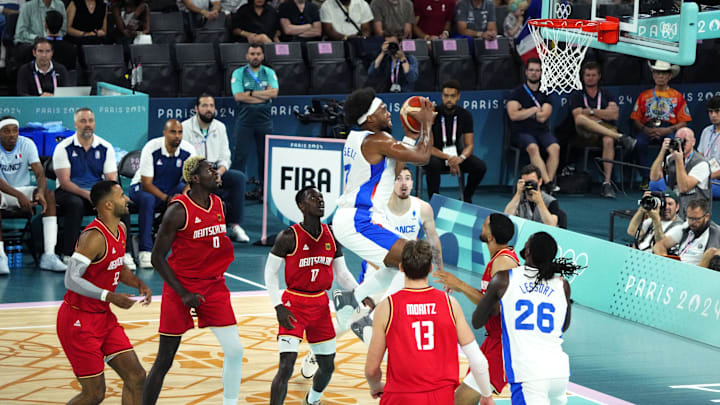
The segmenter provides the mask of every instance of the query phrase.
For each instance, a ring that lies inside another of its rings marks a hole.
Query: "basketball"
[[[412,96],[405,101],[402,105],[400,110],[400,114],[402,125],[408,129],[412,132],[419,133],[420,131],[420,124],[415,118],[411,117],[409,113],[420,110],[421,102],[421,96]]]

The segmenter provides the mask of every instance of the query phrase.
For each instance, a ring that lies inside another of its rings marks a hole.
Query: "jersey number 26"
[[[555,307],[551,303],[543,302],[537,306],[538,314],[537,312],[536,320],[537,328],[544,333],[551,333],[554,328],[554,319],[553,315],[555,311]],[[528,300],[518,300],[515,307],[516,311],[524,311],[516,318],[515,325],[515,330],[533,330],[535,326],[531,321],[526,322],[526,319],[532,315],[534,311],[534,305],[532,301]]]

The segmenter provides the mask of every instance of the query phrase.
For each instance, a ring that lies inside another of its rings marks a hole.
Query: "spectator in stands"
[[[415,22],[415,17],[413,3],[409,0],[373,0],[370,4],[372,13],[374,18],[373,25],[373,30],[376,36],[394,36],[401,39],[411,39],[413,34],[412,27]]]
[[[708,113],[711,124],[702,130],[698,150],[709,162],[711,169],[711,180],[720,179],[720,96],[716,95],[709,99],[707,105]],[[715,199],[720,198],[720,186],[712,183],[712,197]]]
[[[107,34],[107,8],[103,0],[70,0],[67,9],[67,30],[70,40],[79,45],[108,43]]]
[[[441,172],[448,167],[451,174],[463,176],[467,173],[468,177],[463,196],[463,201],[471,203],[473,194],[486,173],[486,164],[479,158],[473,154],[474,140],[473,118],[470,112],[457,105],[460,97],[460,84],[455,79],[443,83],[441,91],[442,103],[436,107],[438,112],[435,118],[432,129],[433,133],[433,145],[429,163],[423,167],[426,173],[428,192],[428,198],[439,192],[441,180]]]
[[[194,146],[197,154],[214,163],[222,181],[221,186],[216,192],[224,200],[226,207],[226,222],[228,226],[227,234],[232,240],[245,243],[249,242],[249,237],[241,226],[244,216],[245,186],[247,178],[242,171],[231,169],[231,154],[225,124],[215,118],[215,99],[210,95],[205,93],[196,98],[195,109],[195,115],[182,122],[184,138]]]
[[[283,34],[280,39],[284,42],[297,41],[313,41],[320,40],[322,35],[322,24],[320,20],[319,7],[307,0],[287,0],[279,5],[278,15]]]
[[[414,90],[415,83],[418,78],[418,63],[416,59],[413,55],[405,55],[396,36],[386,36],[380,51],[368,70],[368,85],[374,87],[377,93],[394,92],[410,92]]]
[[[675,240],[680,240],[683,230],[683,221],[677,216],[679,209],[679,197],[672,191],[666,192],[662,196],[652,195],[650,191],[646,191],[643,196],[641,201],[649,200],[654,198],[656,208],[652,209],[645,209],[640,202],[636,212],[629,223],[627,230],[627,234],[634,238],[633,247],[640,250],[651,252],[656,242],[664,239],[666,235]],[[661,211],[662,204],[659,198],[665,199],[665,208]]]
[[[35,205],[40,205],[42,209],[42,215],[44,250],[40,260],[40,268],[55,271],[64,271],[68,268],[55,254],[55,246],[57,239],[57,225],[56,208],[54,192],[48,189],[43,167],[40,162],[37,148],[31,139],[19,135],[19,122],[11,116],[0,117],[0,143],[4,153],[0,154],[0,209],[16,208],[33,213]],[[0,275],[9,274],[8,259],[4,251],[0,225]],[[32,169],[37,186],[32,186],[28,168]]]
[[[486,40],[494,40],[497,36],[497,27],[495,9],[494,4],[492,0],[462,0],[456,5],[455,15],[457,34],[471,38],[482,38]]]
[[[264,0],[253,0],[241,7],[232,17],[232,23],[233,33],[240,41],[256,44],[262,44],[275,42],[279,42],[280,30],[280,24],[278,14],[276,10]]]
[[[59,238],[59,250],[67,259],[72,255],[81,230],[82,217],[93,212],[93,206],[90,199],[90,190],[95,183],[101,180],[112,180],[117,181],[117,166],[114,148],[110,143],[95,134],[95,119],[93,111],[86,107],[76,109],[74,116],[75,134],[58,143],[53,154],[53,167],[57,178],[56,187],[56,201],[64,218],[64,229]],[[135,269],[135,264],[131,254],[127,253],[123,262],[131,269]]]
[[[655,244],[653,250],[656,255],[664,255],[673,254],[679,256],[681,261],[689,264],[698,265],[702,267],[707,267],[710,257],[704,257],[707,250],[720,248],[720,227],[710,219],[710,209],[707,200],[701,198],[690,201],[687,207],[687,218],[683,226],[683,231],[680,239],[676,240],[666,235],[666,237]],[[678,245],[677,252],[669,251],[674,245]]]
[[[684,219],[686,210],[690,201],[695,199],[702,198],[707,200],[711,207],[711,168],[706,158],[699,153],[695,153],[694,148],[696,142],[693,130],[684,126],[677,131],[671,145],[671,138],[666,138],[663,142],[661,148],[650,169],[650,191],[665,191],[668,187],[680,197],[680,217]]]
[[[48,10],[55,10],[60,12],[63,17],[63,21],[67,21],[65,6],[62,0],[31,0],[24,5],[20,10],[15,32],[14,39],[14,44],[32,44],[36,37],[42,37],[45,33],[45,17]],[[66,35],[66,27],[64,23],[59,34]]]
[[[184,27],[187,35],[191,38],[193,29],[200,28],[205,24],[207,20],[214,20],[220,17],[221,4],[221,0],[176,0],[178,9],[183,13]]]
[[[636,142],[634,138],[621,134],[618,130],[616,121],[619,114],[619,109],[615,97],[606,90],[599,87],[599,82],[601,78],[600,66],[597,62],[589,61],[582,66],[581,77],[583,84],[583,90],[576,90],[570,94],[570,107],[573,117],[578,139],[573,143],[580,146],[593,146],[602,148],[602,159],[615,160],[615,143],[618,142],[622,144],[624,150],[628,152],[632,151]],[[613,163],[603,162],[604,179],[601,188],[601,196],[609,198],[616,198],[611,181]]]
[[[261,186],[250,196],[255,199],[261,199],[264,175],[265,135],[272,133],[273,128],[271,114],[272,99],[277,98],[279,91],[279,87],[276,73],[269,67],[262,65],[264,58],[264,51],[262,46],[258,44],[251,44],[246,55],[248,64],[235,70],[232,74],[231,83],[231,89],[238,106],[234,140],[235,147],[232,167],[246,173],[247,145],[254,138],[257,154],[257,171]]]
[[[46,15],[45,21],[46,33],[46,37],[51,43],[53,50],[53,59],[59,62],[69,70],[75,69],[77,61],[77,49],[74,44],[64,39],[61,32],[65,24],[64,18],[62,14],[55,10],[49,10]]]
[[[413,27],[414,34],[416,38],[422,38],[426,40],[432,40],[440,38],[448,38],[455,10],[456,0],[414,0],[415,25]]]
[[[227,17],[230,16],[238,11],[240,7],[247,3],[247,0],[221,0],[221,12],[225,13]]]
[[[328,39],[333,40],[345,40],[356,37],[367,37],[371,35],[371,24],[373,20],[373,15],[370,7],[366,1],[362,0],[326,0],[320,8],[320,17],[322,24],[323,32]]]
[[[68,76],[67,69],[61,64],[52,60],[53,56],[53,49],[49,40],[43,37],[39,37],[34,41],[32,51],[34,60],[21,66],[18,71],[17,78],[17,94],[20,96],[53,96],[57,87],[65,86]]]
[[[154,219],[154,213],[158,210],[164,211],[174,196],[183,193],[186,187],[182,174],[183,163],[190,157],[196,155],[195,148],[187,141],[183,140],[183,126],[177,119],[171,119],[166,121],[163,131],[163,136],[151,139],[142,148],[139,167],[131,182],[129,196],[138,207],[139,245],[138,267],[143,268],[152,268],[151,257],[151,252],[153,244],[152,235],[152,230]]]
[[[681,93],[668,85],[669,81],[679,74],[680,67],[658,59],[655,63],[648,62],[655,84],[654,88],[642,92],[636,100],[633,112],[630,116],[637,130],[636,157],[639,165],[648,166],[648,143],[662,143],[663,138],[672,138],[675,132],[679,129],[686,126],[691,119],[686,101]],[[643,187],[647,181],[647,176],[643,182]],[[648,175],[643,171],[643,177]]]
[[[503,22],[503,35],[513,40],[509,43],[514,46],[515,40],[520,34],[524,26],[524,14],[529,5],[529,1],[523,0],[524,1],[516,0],[507,5],[509,13],[506,16]]]
[[[559,218],[562,214],[557,200],[552,196],[542,190],[543,179],[539,168],[530,163],[521,169],[521,177],[518,181],[515,194],[504,210],[505,214],[512,215],[542,223],[552,226],[559,226]]]
[[[506,105],[507,112],[510,119],[513,136],[513,143],[527,151],[531,163],[540,170],[542,179],[548,192],[555,192],[559,190],[555,184],[555,176],[559,161],[560,146],[555,136],[551,133],[548,122],[552,112],[552,106],[547,95],[539,91],[542,68],[540,59],[532,58],[527,61],[525,69],[526,82],[512,91]],[[547,161],[543,161],[541,154],[540,146],[548,153]]]
[[[150,30],[150,9],[148,3],[143,0],[118,0],[110,4],[110,8],[115,24],[116,42],[128,45],[132,43],[139,44],[147,44],[151,43]]]
[[[20,5],[18,0],[13,0],[12,2],[5,0],[0,5],[0,40],[5,36],[6,16],[13,14],[19,14]]]

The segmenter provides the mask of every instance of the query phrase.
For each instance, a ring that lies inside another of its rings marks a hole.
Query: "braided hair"
[[[544,281],[552,279],[557,274],[567,277],[577,274],[578,270],[587,266],[579,266],[571,260],[563,257],[555,258],[558,249],[556,241],[547,232],[538,232],[530,236],[527,243],[532,264],[531,267],[538,270],[535,279],[535,286]],[[526,259],[526,251],[524,248],[520,255]]]

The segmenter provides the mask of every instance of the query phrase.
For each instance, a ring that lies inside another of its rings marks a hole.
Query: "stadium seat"
[[[152,97],[176,97],[178,90],[178,80],[176,71],[172,62],[169,44],[154,44],[150,45],[130,45],[131,61],[135,64],[142,64],[142,81],[137,85],[137,90],[146,93]]]
[[[311,93],[315,94],[344,94],[352,92],[352,73],[346,57],[344,43],[343,41],[311,41],[306,43],[307,55],[310,68]]]
[[[276,73],[278,78],[279,86],[283,95],[306,95],[309,88],[309,79],[308,70],[304,60],[301,43],[297,42],[290,42],[288,43],[276,43],[264,45],[265,61]]]
[[[460,82],[462,90],[471,90],[475,88],[476,76],[474,62],[469,50],[469,41],[464,38],[453,38],[451,39],[440,39],[432,41],[432,46],[433,56],[437,69],[437,83],[440,85],[447,80],[454,79]]]
[[[187,40],[184,29],[182,13],[178,12],[171,12],[167,13],[151,12],[151,34],[153,44],[164,43],[180,43],[187,42]]]
[[[128,70],[125,62],[122,45],[82,45],[82,50],[87,68],[88,76],[88,83],[91,87],[94,94],[97,82],[102,81],[124,87],[128,87],[129,83],[125,76]]]
[[[513,56],[508,38],[498,37],[496,42],[489,42],[482,39],[474,39],[474,52],[476,63],[476,89],[480,90],[503,89],[508,89],[519,85],[521,81],[521,76],[517,69],[517,64]]]
[[[505,18],[509,13],[507,5],[503,5],[501,6],[496,6],[495,9],[496,19],[496,23],[498,35],[504,35],[504,22]]]
[[[178,11],[177,4],[175,0],[150,0],[149,3],[150,10],[153,12],[167,12]]]
[[[247,64],[246,55],[250,44],[244,43],[224,43],[219,44],[220,64],[223,70],[223,83],[222,87],[224,96],[232,96],[231,85],[231,76],[234,70]]]
[[[174,45],[179,77],[179,97],[195,97],[204,92],[211,94],[220,94],[221,89],[221,85],[220,81],[222,76],[215,57],[215,48],[214,44],[205,44],[195,43],[185,44],[179,43]]]
[[[369,78],[368,70],[369,66],[358,53],[357,47],[347,41],[345,44],[348,57],[352,72],[353,82],[353,88],[355,89],[367,86],[371,86],[371,83],[368,83],[368,76]]]
[[[202,27],[194,29],[192,33],[194,43],[215,43],[228,42],[229,38],[229,33],[226,24],[226,20],[223,13],[219,18],[212,20],[207,20],[205,24]]]
[[[436,72],[433,60],[430,58],[429,49],[426,41],[422,39],[412,39],[410,40],[403,40],[401,44],[403,52],[407,55],[412,55],[417,59],[418,65],[418,79],[415,85],[415,91],[424,91],[428,92],[437,90],[436,77]]]

